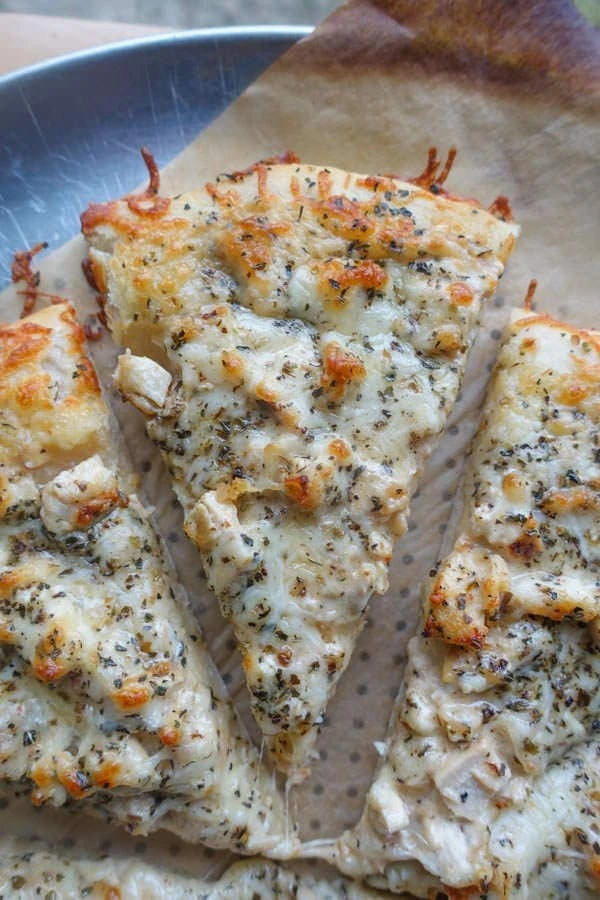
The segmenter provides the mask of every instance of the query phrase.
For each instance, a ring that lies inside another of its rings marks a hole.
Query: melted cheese
[[[0,457],[4,463],[37,472],[42,477],[80,461],[106,445],[108,430],[107,412],[94,369],[85,352],[85,339],[71,306],[58,304],[46,308],[13,325],[0,325]]]
[[[35,843],[1,841],[0,846],[0,897],[33,900],[38,898],[87,896],[95,900],[202,900],[328,900],[374,900],[380,893],[339,878],[326,881],[304,874],[297,874],[280,866],[260,860],[251,860],[234,864],[216,881],[205,881],[152,866],[138,859],[92,859],[56,853]]]
[[[482,302],[493,293],[517,231],[473,204],[454,200],[393,179],[368,178],[343,172],[295,165],[268,167],[171,200],[150,218],[135,212],[129,199],[91,209],[82,217],[98,282],[106,291],[108,321],[117,339],[144,356],[124,356],[116,375],[121,391],[149,417],[148,430],[164,454],[185,513],[186,531],[202,552],[207,577],[236,631],[255,715],[278,767],[298,774],[311,751],[328,699],[349,660],[371,593],[385,591],[393,543],[405,531],[410,497],[425,459],[442,430],[457,393]],[[168,394],[160,393],[167,380],[159,362],[174,376]],[[156,395],[165,399],[157,411]]]
[[[596,897],[600,888],[599,742],[600,686],[600,553],[597,536],[600,528],[600,343],[597,335],[578,331],[539,315],[516,318],[501,351],[464,483],[464,509],[454,547],[435,573],[425,604],[422,635],[411,639],[405,679],[388,739],[385,761],[371,788],[360,824],[340,838],[333,855],[343,871],[372,876],[373,883],[423,896],[434,886],[461,891],[460,897]]]
[[[174,591],[169,571],[147,514],[134,495],[123,493],[119,476],[96,454],[38,484],[17,461],[13,443],[0,449],[0,479],[4,487],[0,527],[0,778],[29,787],[34,805],[77,803],[141,834],[164,827],[186,838],[244,852],[286,853],[284,803],[254,750],[243,736],[222,693],[194,622]],[[116,452],[103,429],[107,413],[99,398],[79,432],[104,436],[104,457]],[[52,432],[37,432],[26,414],[20,430],[22,446],[44,449],[60,437]],[[59,346],[47,354],[71,353],[61,326],[43,337]],[[53,319],[78,329],[70,309],[54,307]],[[30,333],[28,319],[12,330]]]

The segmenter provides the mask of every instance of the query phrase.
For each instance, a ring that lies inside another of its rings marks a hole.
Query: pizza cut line
[[[464,481],[464,506],[451,551],[432,574],[423,609],[423,633],[411,640],[404,680],[387,739],[384,760],[368,794],[361,821],[325,853],[345,872],[400,893],[407,890],[421,897],[497,898],[596,897],[600,888],[600,628],[600,336],[526,311],[515,316],[500,352]]]
[[[235,632],[256,717],[275,765],[293,777],[302,778],[331,694],[347,666],[372,593],[385,593],[393,544],[405,530],[410,500],[425,460],[440,435],[457,394],[482,303],[493,294],[518,232],[501,203],[495,214],[446,193],[441,184],[447,173],[434,158],[416,183],[289,162],[264,164],[224,176],[201,190],[169,199],[152,191],[88,208],[81,221],[90,245],[90,270],[103,298],[108,325],[116,339],[132,352],[121,357],[116,379],[121,392],[147,416],[147,431],[160,447],[184,511],[186,531],[201,551],[206,576]]]
[[[72,806],[94,811],[138,834],[165,827],[186,839],[236,851],[284,854],[295,838],[287,838],[283,800],[238,724],[216,678],[198,630],[177,589],[148,514],[130,489],[128,476],[122,472],[105,405],[73,307],[64,303],[50,306],[0,330],[0,779],[21,788],[26,785],[34,805]]]

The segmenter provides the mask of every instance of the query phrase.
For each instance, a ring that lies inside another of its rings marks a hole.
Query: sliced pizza
[[[599,896],[600,880],[600,335],[566,326],[545,316],[528,313],[516,317],[503,344],[465,476],[463,511],[452,550],[434,572],[425,603],[422,635],[411,639],[404,684],[391,725],[383,764],[370,790],[361,822],[338,841],[334,856],[343,871],[370,877],[377,884],[431,898],[443,889],[451,897],[526,898]]]
[[[147,430],[161,449],[184,510],[186,531],[201,551],[207,577],[236,633],[255,715],[277,767],[301,778],[329,699],[350,658],[371,594],[386,592],[393,543],[406,529],[409,501],[426,458],[440,434],[455,400],[482,302],[493,293],[517,234],[517,227],[470,202],[447,195],[432,165],[417,184],[292,163],[264,164],[222,177],[202,190],[169,199],[148,192],[88,209],[81,220],[90,244],[90,269],[104,297],[107,321],[116,339],[137,355],[122,356],[116,378],[120,391],[148,417]]]
[[[189,840],[244,852],[286,853],[286,826],[283,802],[252,746],[244,738],[216,678],[198,630],[175,586],[149,517],[121,474],[105,405],[73,308],[62,302],[0,330],[0,779],[29,789],[35,806],[68,804],[96,811],[140,834],[165,827]]]
[[[40,898],[65,898],[88,897],[92,900],[197,900],[335,900],[374,900],[381,893],[338,877],[327,880],[304,873],[300,874],[276,864],[258,859],[239,862],[230,866],[218,880],[203,880],[174,872],[145,862],[138,858],[91,858],[56,848],[41,845],[39,841],[4,841],[0,842],[0,897],[33,900]]]

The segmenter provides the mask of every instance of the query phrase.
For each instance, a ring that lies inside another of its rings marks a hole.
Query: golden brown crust
[[[526,329],[533,324],[543,324],[555,329],[560,332],[566,332],[572,334],[577,340],[589,342],[598,349],[600,349],[600,332],[587,329],[582,329],[544,313],[536,313],[530,315],[521,317],[512,324],[512,329]]]

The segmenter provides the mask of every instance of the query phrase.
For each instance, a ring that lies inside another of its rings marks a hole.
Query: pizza
[[[434,897],[443,889],[450,897],[527,898],[599,896],[600,881],[600,336],[527,311],[515,317],[501,350],[465,476],[463,509],[452,549],[433,573],[424,604],[422,633],[411,640],[404,681],[378,773],[370,790],[360,824],[340,838],[332,855],[342,870],[398,892],[408,890],[421,897]]]
[[[73,852],[46,846],[37,841],[12,841],[0,840],[0,898],[18,897],[22,900],[58,897],[89,897],[93,900],[215,900],[333,900],[374,900],[380,893],[338,877],[328,881],[306,874],[299,874],[274,863],[258,859],[238,862],[230,866],[217,881],[202,880],[164,869],[135,858],[94,858],[75,856]]]
[[[13,472],[18,479],[29,471],[32,485],[43,481],[95,454],[105,451],[110,442],[108,416],[94,368],[86,353],[83,333],[76,323],[75,314],[71,307],[57,305],[48,307],[14,325],[0,324],[0,459],[3,469],[0,483],[3,497],[0,509],[5,514],[9,488],[7,479]]]
[[[181,597],[146,510],[135,496],[112,435],[108,412],[72,306],[61,302],[0,330],[0,779],[28,791],[35,806],[71,806],[94,811],[138,834],[164,827],[190,840],[242,852],[282,853],[295,839],[286,837],[287,823],[283,801],[254,749],[244,737],[216,677],[195,622]]]
[[[89,267],[103,296],[108,324],[117,341],[132,352],[121,357],[115,380],[122,393],[147,416],[147,430],[162,452],[184,511],[186,532],[201,551],[206,576],[236,634],[255,715],[275,764],[293,778],[302,778],[331,694],[347,666],[372,593],[385,593],[393,545],[406,529],[409,502],[425,460],[440,434],[458,391],[482,302],[493,294],[518,232],[503,201],[490,213],[473,201],[458,200],[444,190],[438,161],[432,156],[426,172],[414,183],[289,162],[265,163],[223,176],[198,191],[172,198],[159,197],[154,183],[145,193],[88,208],[81,220],[90,245]]]

